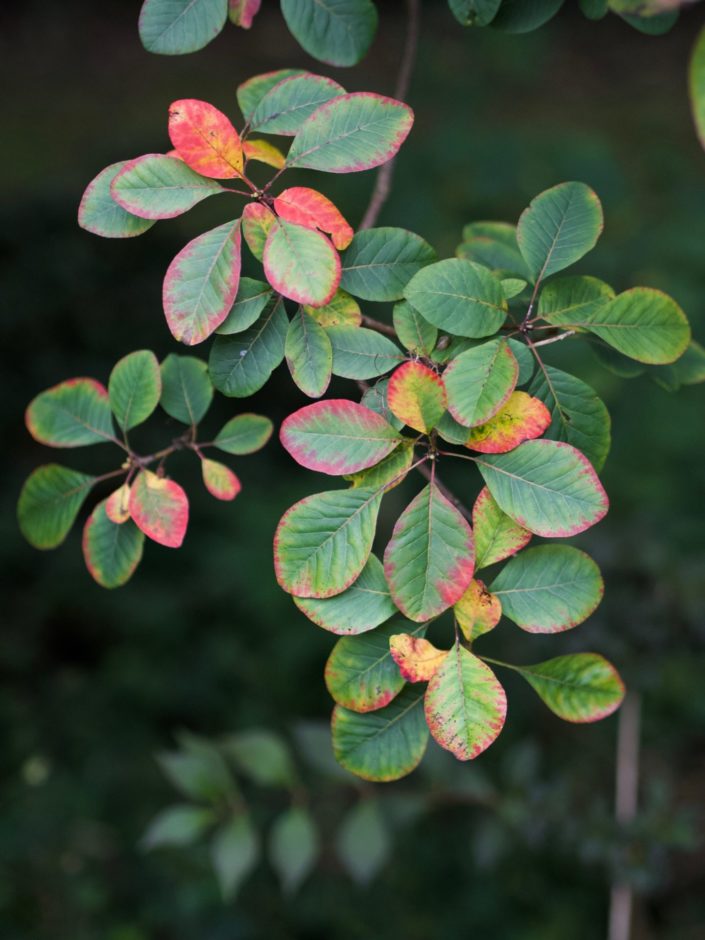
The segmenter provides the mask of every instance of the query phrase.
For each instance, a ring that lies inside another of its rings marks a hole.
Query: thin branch
[[[392,326],[365,315],[362,315],[362,326],[393,338],[396,339],[397,335],[395,330]]]
[[[537,347],[546,345],[563,340],[572,336],[577,335],[575,330],[569,330],[567,331],[546,339],[537,342],[533,342],[533,346]]]
[[[443,495],[449,500],[467,521],[472,522],[472,516],[471,511],[466,508],[461,501],[433,472],[425,463],[416,468],[421,475],[430,482],[434,482]]]
[[[420,12],[420,0],[406,0],[408,17],[405,43],[393,96],[398,100],[404,101],[407,97],[415,60],[419,34]],[[394,169],[395,158],[392,158],[381,167],[377,174],[375,185],[359,229],[367,229],[374,226],[385,203],[390,193]]]

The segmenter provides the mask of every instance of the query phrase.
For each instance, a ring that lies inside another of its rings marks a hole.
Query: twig
[[[441,492],[455,507],[468,522],[472,523],[472,516],[471,511],[466,508],[458,497],[435,475],[435,481],[433,471],[425,464],[422,464],[416,468],[419,473],[430,482],[435,482],[435,484]]]
[[[392,326],[365,315],[363,315],[361,321],[363,326],[380,333],[396,339],[397,335],[395,330]]]
[[[420,0],[406,0],[408,16],[405,44],[394,92],[395,98],[403,101],[407,96],[412,75],[418,42],[420,15]],[[395,158],[392,158],[381,167],[377,174],[375,185],[359,229],[367,229],[374,226],[384,205],[391,191],[391,185],[394,169]]]
[[[533,342],[533,346],[537,347],[546,345],[563,340],[577,334],[575,330],[569,330],[562,333],[546,339],[537,342]]]

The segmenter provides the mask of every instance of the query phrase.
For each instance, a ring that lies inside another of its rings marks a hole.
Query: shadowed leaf
[[[306,72],[284,78],[270,88],[259,100],[250,118],[251,130],[287,136],[295,135],[303,122],[320,106],[335,97],[345,94],[345,90],[336,82],[328,78]]]
[[[218,879],[223,899],[227,901],[235,897],[242,883],[254,868],[259,860],[260,852],[259,838],[248,815],[236,815],[220,829],[216,832],[211,845],[212,862]]]
[[[322,326],[300,307],[290,322],[287,333],[285,347],[285,356],[290,373],[297,387],[309,397],[320,398],[328,388],[332,373],[332,348],[330,340]]]
[[[271,287],[265,282],[242,276],[239,281],[237,293],[232,307],[226,318],[216,331],[220,335],[230,335],[234,333],[242,332],[254,324],[274,297]]]
[[[405,359],[400,349],[388,338],[372,330],[359,327],[337,326],[328,328],[327,332],[333,348],[333,374],[341,377],[359,380],[373,378],[389,371]]]
[[[328,64],[338,66],[351,66],[360,61],[366,53],[375,35],[377,24],[376,6],[369,0],[329,0],[325,3],[310,4],[305,0],[281,0],[282,12],[290,31],[307,53]]]
[[[411,352],[421,356],[430,357],[436,343],[438,332],[436,327],[429,323],[406,301],[402,301],[394,305],[393,316],[394,327],[401,343]]]
[[[78,221],[81,228],[99,236],[109,238],[126,238],[141,235],[154,225],[154,221],[138,217],[128,212],[115,202],[111,194],[111,185],[117,174],[131,162],[123,161],[111,165],[102,170],[88,185],[82,197],[78,212]]]
[[[94,477],[54,464],[50,464],[36,468],[24,484],[18,501],[18,522],[22,533],[29,543],[39,549],[53,549],[64,541],[87,495],[95,481]]]
[[[304,807],[292,806],[277,817],[272,827],[268,848],[269,858],[280,880],[283,889],[286,894],[294,894],[306,879],[314,867],[319,853],[319,841],[317,831],[311,815]]]
[[[226,396],[242,398],[252,395],[266,384],[272,373],[284,360],[286,335],[289,325],[284,306],[280,298],[274,298],[254,325],[243,332],[230,336],[217,336],[212,346],[209,361],[209,370],[215,388]]]
[[[144,535],[131,520],[117,524],[107,516],[105,500],[97,505],[87,520],[83,531],[82,548],[87,569],[96,582],[104,588],[114,588],[124,585],[129,580],[141,561],[144,541]]]
[[[141,845],[144,850],[166,847],[184,847],[192,844],[216,822],[216,814],[210,809],[187,804],[179,804],[167,808],[158,814],[149,825],[141,840]]]

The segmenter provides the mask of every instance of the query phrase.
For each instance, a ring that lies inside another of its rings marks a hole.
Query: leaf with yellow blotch
[[[173,548],[180,547],[184,538],[188,522],[189,509],[187,496],[182,487],[172,480],[161,477],[148,470],[143,470],[137,477],[130,491],[129,507],[131,517],[140,530],[148,537],[159,544]]]
[[[483,453],[504,453],[514,449],[522,442],[540,437],[551,423],[551,414],[541,400],[521,391],[514,391],[508,400],[492,418],[486,423],[472,428],[465,443],[468,448]]]
[[[473,579],[464,594],[454,606],[454,613],[459,626],[467,640],[471,642],[480,636],[494,629],[503,614],[500,599],[488,591],[481,580]]]
[[[415,637],[406,633],[392,635],[389,640],[391,655],[398,667],[402,677],[409,682],[426,682],[430,680],[447,656],[448,650],[439,650],[429,641],[422,637]]]
[[[532,537],[532,533],[515,522],[499,507],[487,487],[483,487],[478,496],[472,511],[472,520],[475,542],[477,570],[498,562],[514,554],[527,545]]]
[[[204,457],[201,463],[203,480],[208,492],[217,499],[225,501],[231,501],[237,496],[241,489],[240,481],[234,472],[224,464]]]
[[[276,217],[272,211],[260,203],[253,202],[247,204],[244,209],[241,220],[242,233],[248,247],[255,258],[261,262],[263,258],[265,244],[271,227],[276,221]]]
[[[345,291],[339,288],[329,303],[323,306],[315,307],[304,305],[305,312],[314,317],[321,326],[325,328],[339,326],[347,326],[360,327],[362,322],[362,315],[360,307],[356,300]]]
[[[335,205],[318,191],[305,187],[290,187],[274,198],[274,208],[279,217],[287,221],[313,229],[317,229],[330,236],[334,246],[339,250],[347,248],[353,237],[353,229],[345,219]]]
[[[390,378],[387,390],[387,399],[390,410],[400,420],[410,427],[423,433],[429,433],[436,425],[446,410],[447,398],[442,378],[432,369],[419,362],[409,361],[397,368]]]
[[[268,141],[260,139],[243,141],[243,150],[244,156],[247,161],[256,161],[273,167],[280,170],[285,165],[285,157],[279,149]]]
[[[106,514],[109,520],[116,524],[123,524],[130,518],[129,503],[130,488],[129,484],[125,483],[112,493],[105,501],[105,508]]]
[[[195,99],[181,99],[172,103],[169,109],[169,135],[174,147],[187,165],[203,176],[219,179],[241,177],[243,169],[243,150],[239,135],[227,116],[209,103]]]

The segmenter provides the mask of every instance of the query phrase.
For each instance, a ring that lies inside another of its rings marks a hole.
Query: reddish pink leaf
[[[274,208],[280,217],[292,223],[319,230],[330,235],[334,246],[339,250],[346,249],[353,238],[353,230],[337,208],[332,202],[316,190],[304,187],[293,187],[285,190],[274,199]]]
[[[448,650],[440,650],[423,637],[414,637],[406,633],[393,635],[390,639],[390,649],[391,655],[398,667],[403,678],[410,682],[428,682],[440,666],[448,654]]]
[[[105,506],[106,514],[112,523],[121,524],[127,521],[130,517],[129,504],[130,486],[126,483],[110,495],[105,502]]]
[[[235,25],[245,29],[251,28],[254,17],[259,11],[261,4],[261,0],[229,0],[229,18]]]
[[[522,391],[517,391],[512,393],[508,400],[494,416],[486,423],[472,428],[465,443],[467,447],[482,453],[504,453],[514,449],[522,442],[540,437],[551,423],[551,413],[540,400]]]
[[[242,232],[248,247],[257,260],[262,261],[267,236],[272,226],[276,221],[276,217],[273,212],[261,203],[251,202],[246,205],[243,211],[241,222]]]
[[[188,499],[182,487],[174,481],[161,477],[148,470],[143,470],[138,476],[131,488],[129,506],[131,517],[140,530],[152,540],[167,547],[176,548],[181,546],[187,529],[189,510]]]
[[[239,135],[230,121],[224,114],[209,103],[195,99],[182,99],[172,103],[169,110],[169,136],[180,157],[194,170],[204,176],[223,179],[241,176],[243,168],[243,151]]]
[[[232,500],[237,496],[241,489],[240,481],[234,472],[224,464],[203,457],[202,462],[202,473],[204,483],[210,494],[220,500],[228,501]]]

